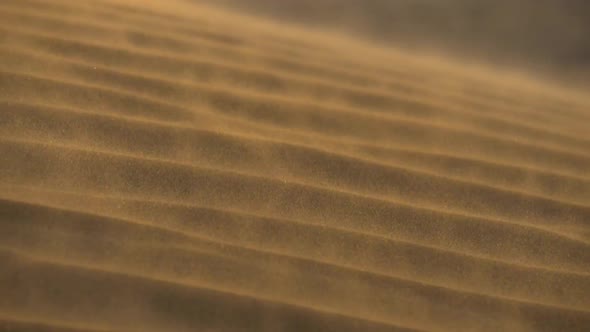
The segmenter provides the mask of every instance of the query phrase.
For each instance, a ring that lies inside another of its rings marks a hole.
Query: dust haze
[[[218,1],[196,0],[239,9],[250,13],[301,24],[343,32],[382,43],[427,52],[434,52],[460,56],[465,59],[516,67],[534,72],[541,71],[548,76],[584,84],[590,81],[590,4],[583,0],[562,1],[558,0],[485,0],[481,1],[463,0],[371,0],[362,1],[348,0],[287,0],[283,1],[265,0],[222,0]]]

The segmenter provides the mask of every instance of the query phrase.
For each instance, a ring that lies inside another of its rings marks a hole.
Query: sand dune
[[[553,84],[482,67],[462,67],[460,62],[384,49],[316,31],[303,30],[182,1],[12,0],[0,2],[0,279],[0,331],[588,331],[590,321],[590,98]]]

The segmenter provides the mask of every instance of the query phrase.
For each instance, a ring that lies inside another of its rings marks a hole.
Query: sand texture
[[[309,30],[267,22],[182,1],[1,0],[0,5],[0,331],[548,331],[590,331],[590,101],[584,94],[490,68],[462,67],[460,62],[407,54]]]

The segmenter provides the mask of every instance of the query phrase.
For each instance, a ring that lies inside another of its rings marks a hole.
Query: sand
[[[586,331],[590,330],[590,102],[584,94],[504,69],[463,65],[459,60],[414,55],[300,27],[296,28],[180,1],[4,0],[0,6],[0,331]]]

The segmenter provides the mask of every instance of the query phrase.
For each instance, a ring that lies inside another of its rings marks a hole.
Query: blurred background
[[[590,1],[584,0],[192,0],[237,8],[241,10],[302,24],[316,26],[360,36],[380,42],[420,51],[456,55],[477,61],[519,68],[570,82],[586,84],[590,82]]]

